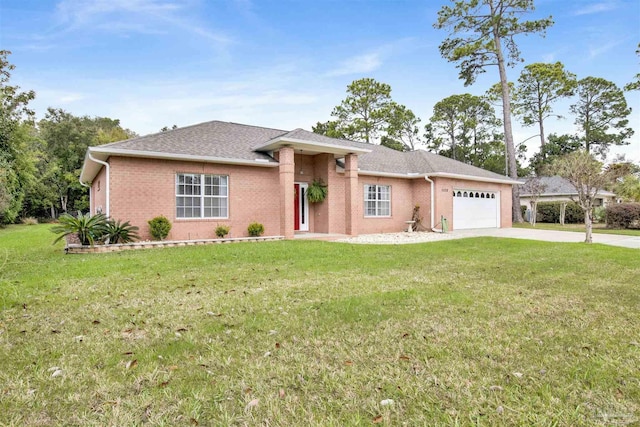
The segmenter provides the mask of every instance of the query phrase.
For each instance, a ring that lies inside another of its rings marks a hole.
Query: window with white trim
[[[388,185],[364,185],[364,213],[365,217],[387,217],[391,216],[391,187]]]
[[[228,176],[224,175],[188,174],[176,174],[176,218],[228,218]]]

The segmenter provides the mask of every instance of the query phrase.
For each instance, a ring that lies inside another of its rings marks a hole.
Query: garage
[[[478,190],[468,190],[460,189],[453,192],[453,222],[452,226],[454,230],[485,228],[499,228],[500,222],[500,194],[497,192]]]

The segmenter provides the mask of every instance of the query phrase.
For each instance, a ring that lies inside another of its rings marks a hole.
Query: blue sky
[[[76,115],[104,116],[120,119],[122,124],[140,134],[152,133],[167,125],[183,126],[211,120],[223,120],[284,129],[310,128],[315,122],[329,120],[331,111],[345,96],[346,86],[355,79],[371,77],[391,85],[393,99],[412,109],[426,123],[436,102],[450,95],[464,93],[481,94],[498,79],[496,68],[489,68],[474,85],[465,88],[454,65],[441,57],[437,46],[448,34],[432,27],[445,0],[231,0],[0,0],[0,48],[13,51],[10,61],[17,66],[11,82],[38,93],[33,105],[40,118],[49,106],[63,108]],[[526,63],[560,61],[580,78],[591,76],[603,77],[623,87],[640,71],[640,58],[634,53],[640,40],[640,2],[634,0],[537,0],[532,19],[553,15],[555,22],[545,37],[529,36],[517,39]],[[631,124],[636,132],[630,146],[611,150],[640,162],[640,91],[625,94],[633,110]],[[557,112],[568,117],[563,120],[549,120],[545,127],[551,132],[574,132],[573,118],[568,114],[568,102],[557,105]],[[536,128],[515,127],[514,139],[518,142],[536,134]],[[517,80],[520,66],[508,70],[510,80]],[[532,150],[538,147],[536,137],[526,143]]]

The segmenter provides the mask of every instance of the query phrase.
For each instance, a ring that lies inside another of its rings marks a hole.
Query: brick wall
[[[414,207],[416,203],[414,196],[414,180],[396,178],[380,177],[360,175],[358,182],[359,192],[358,196],[362,202],[362,209],[361,218],[358,228],[360,234],[399,232],[407,229],[406,221],[411,220]],[[364,186],[368,184],[387,185],[391,186],[391,217],[365,217],[364,194]]]
[[[111,165],[111,217],[130,222],[140,228],[141,239],[151,239],[147,221],[155,216],[164,215],[172,222],[173,226],[168,239],[174,240],[215,238],[214,228],[219,224],[231,225],[230,237],[243,237],[248,235],[247,225],[255,220],[265,225],[265,235],[280,235],[279,168],[255,167],[138,158],[112,157],[108,160]],[[220,174],[229,176],[229,219],[176,219],[176,209],[175,182],[177,173]]]

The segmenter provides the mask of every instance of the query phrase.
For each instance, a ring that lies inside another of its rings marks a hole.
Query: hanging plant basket
[[[326,184],[320,179],[316,179],[308,186],[307,193],[307,198],[310,203],[319,203],[324,201],[328,193],[328,188]]]

